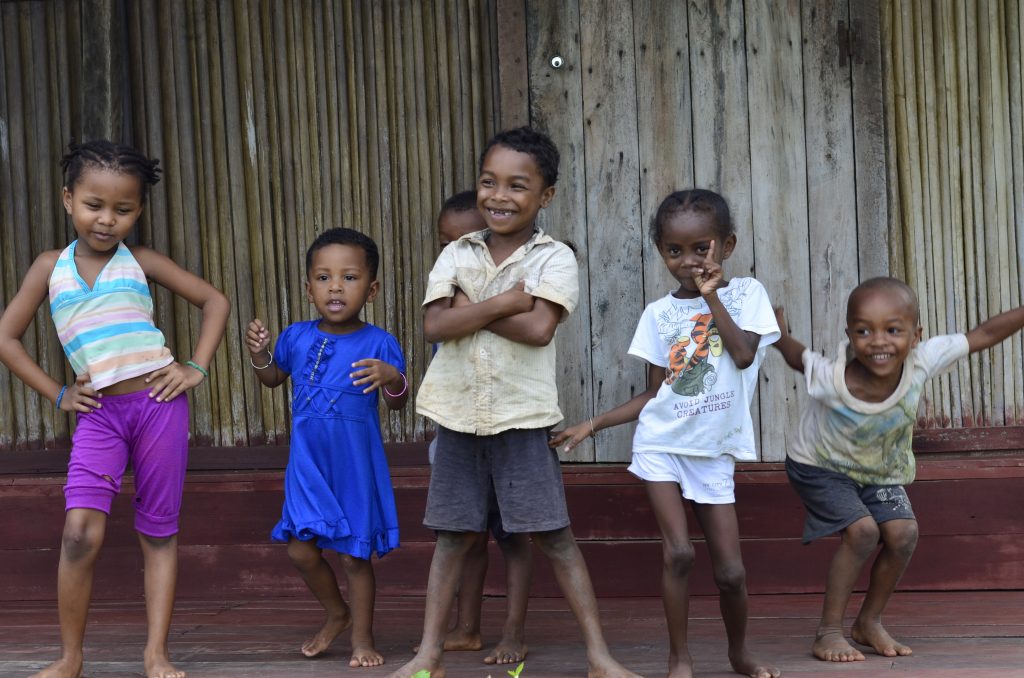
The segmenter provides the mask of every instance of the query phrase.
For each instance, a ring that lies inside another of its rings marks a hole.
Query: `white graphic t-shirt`
[[[633,443],[633,454],[670,453],[707,457],[729,454],[739,461],[756,460],[755,439],[749,406],[757,385],[757,372],[768,346],[778,340],[780,333],[768,295],[762,284],[753,278],[734,278],[717,294],[739,329],[762,335],[754,361],[747,369],[740,370],[725,349],[709,307],[703,298],[677,299],[670,294],[648,305],[640,320],[628,353],[665,369],[665,377],[656,396],[641,411]]]

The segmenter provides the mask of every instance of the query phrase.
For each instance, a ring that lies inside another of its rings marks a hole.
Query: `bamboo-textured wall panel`
[[[184,0],[180,2],[87,0],[80,2],[17,2],[0,4],[0,114],[3,118],[0,175],[0,298],[9,300],[36,253],[65,245],[74,235],[59,205],[59,157],[68,139],[113,136],[160,158],[165,174],[154,190],[133,240],[152,246],[225,291],[234,305],[209,381],[192,393],[193,441],[216,446],[284,442],[288,432],[288,387],[266,390],[254,379],[241,338],[250,318],[263,317],[275,336],[286,324],[313,316],[303,290],[305,250],[321,230],[342,225],[369,233],[379,245],[381,293],[365,317],[396,335],[405,351],[414,389],[430,355],[422,338],[420,305],[426,277],[436,255],[435,216],[445,196],[475,186],[477,156],[496,126],[496,32],[493,1],[485,0],[360,1]],[[67,444],[68,418],[0,368],[0,430],[0,448]],[[198,333],[199,312],[160,289],[155,296],[157,322],[176,356],[187,357]],[[46,309],[41,309],[24,342],[49,373],[71,379]],[[386,440],[422,438],[423,428],[411,405],[383,419]],[[113,43],[107,63],[95,63],[105,42]],[[96,121],[96,106],[113,102]]]
[[[883,2],[882,25],[888,110],[887,115],[892,231],[898,238],[893,244],[893,269],[919,292],[925,335],[965,331],[993,315],[1020,305],[1022,293],[1021,271],[1024,260],[1024,134],[1022,104],[1021,40],[1024,33],[1024,7],[1019,0],[948,2],[913,0]],[[994,349],[974,355],[930,384],[921,424],[927,427],[1012,425],[1024,422],[1024,375],[1022,371],[1022,340],[1019,334]]]

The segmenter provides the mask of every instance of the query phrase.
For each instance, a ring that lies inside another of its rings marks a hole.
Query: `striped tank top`
[[[93,387],[98,389],[145,374],[170,364],[173,360],[162,333],[155,325],[153,319],[153,302],[144,273],[126,245],[119,243],[115,253],[99,273],[91,289],[79,274],[74,260],[77,239],[61,252],[49,279],[49,298],[51,315],[59,338],[76,375],[88,374]]]

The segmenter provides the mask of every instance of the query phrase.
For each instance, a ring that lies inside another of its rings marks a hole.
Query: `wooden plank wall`
[[[256,445],[281,442],[288,434],[287,389],[263,390],[254,379],[242,341],[243,328],[254,315],[266,320],[274,334],[293,321],[312,317],[303,290],[305,249],[319,231],[343,224],[372,234],[381,251],[381,295],[366,317],[397,335],[406,353],[414,388],[425,367],[430,349],[422,340],[420,304],[426,275],[435,257],[434,219],[445,196],[474,186],[478,154],[497,126],[496,4],[491,0],[356,1],[196,0],[90,0],[86,2],[7,2],[0,4],[0,116],[3,120],[0,171],[0,302],[11,298],[37,252],[67,244],[73,235],[58,202],[61,179],[57,162],[68,139],[108,136],[134,144],[161,160],[165,176],[153,193],[134,240],[155,247],[224,290],[235,304],[225,340],[212,366],[210,381],[193,393],[193,440],[202,445]],[[66,446],[70,426],[67,418],[0,368],[0,449]],[[198,331],[198,313],[161,290],[155,295],[157,318],[176,356],[188,356]],[[46,310],[41,310],[24,341],[48,372],[71,379]],[[423,439],[424,423],[410,407],[385,419],[386,440]]]
[[[672,190],[698,185],[720,191],[729,200],[738,230],[738,247],[726,266],[727,275],[755,275],[766,285],[774,301],[785,305],[795,334],[819,350],[832,351],[842,334],[845,296],[860,278],[888,273],[887,212],[877,2],[851,8],[847,0],[825,2],[713,0],[620,3],[589,1],[553,3],[527,2],[530,122],[550,133],[568,158],[558,195],[547,212],[545,224],[556,235],[588,243],[580,261],[585,290],[579,311],[560,331],[561,401],[568,420],[575,422],[625,400],[644,386],[645,369],[625,354],[643,306],[674,287],[648,235],[649,222],[661,200]],[[762,459],[782,460],[802,389],[795,375],[776,360],[768,359],[753,408],[761,433]],[[622,461],[630,457],[631,428],[621,427],[597,436],[596,446],[577,446],[571,460]],[[854,27],[866,36],[864,54],[839,43],[840,28]],[[556,55],[564,60],[560,69],[550,65]]]
[[[900,236],[894,247],[893,268],[920,293],[925,334],[965,331],[993,315],[1021,304],[1024,254],[1024,82],[1021,71],[1021,41],[1024,34],[1024,6],[1017,0],[956,3],[888,0],[882,3],[882,38],[887,116],[892,232]],[[923,416],[925,426],[1008,426],[1024,422],[1021,334],[993,349],[960,362],[950,374],[933,381]]]

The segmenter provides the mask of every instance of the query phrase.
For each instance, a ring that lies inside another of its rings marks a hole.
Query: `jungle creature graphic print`
[[[666,370],[665,383],[671,386],[673,392],[682,396],[692,397],[709,391],[717,381],[716,369],[711,357],[716,358],[722,355],[724,347],[711,313],[682,309],[671,307],[658,314],[657,320],[659,337],[669,345],[669,364]],[[730,314],[736,317],[739,311],[737,300],[742,298],[746,285],[740,285],[738,289],[731,290],[723,296],[722,300]]]

